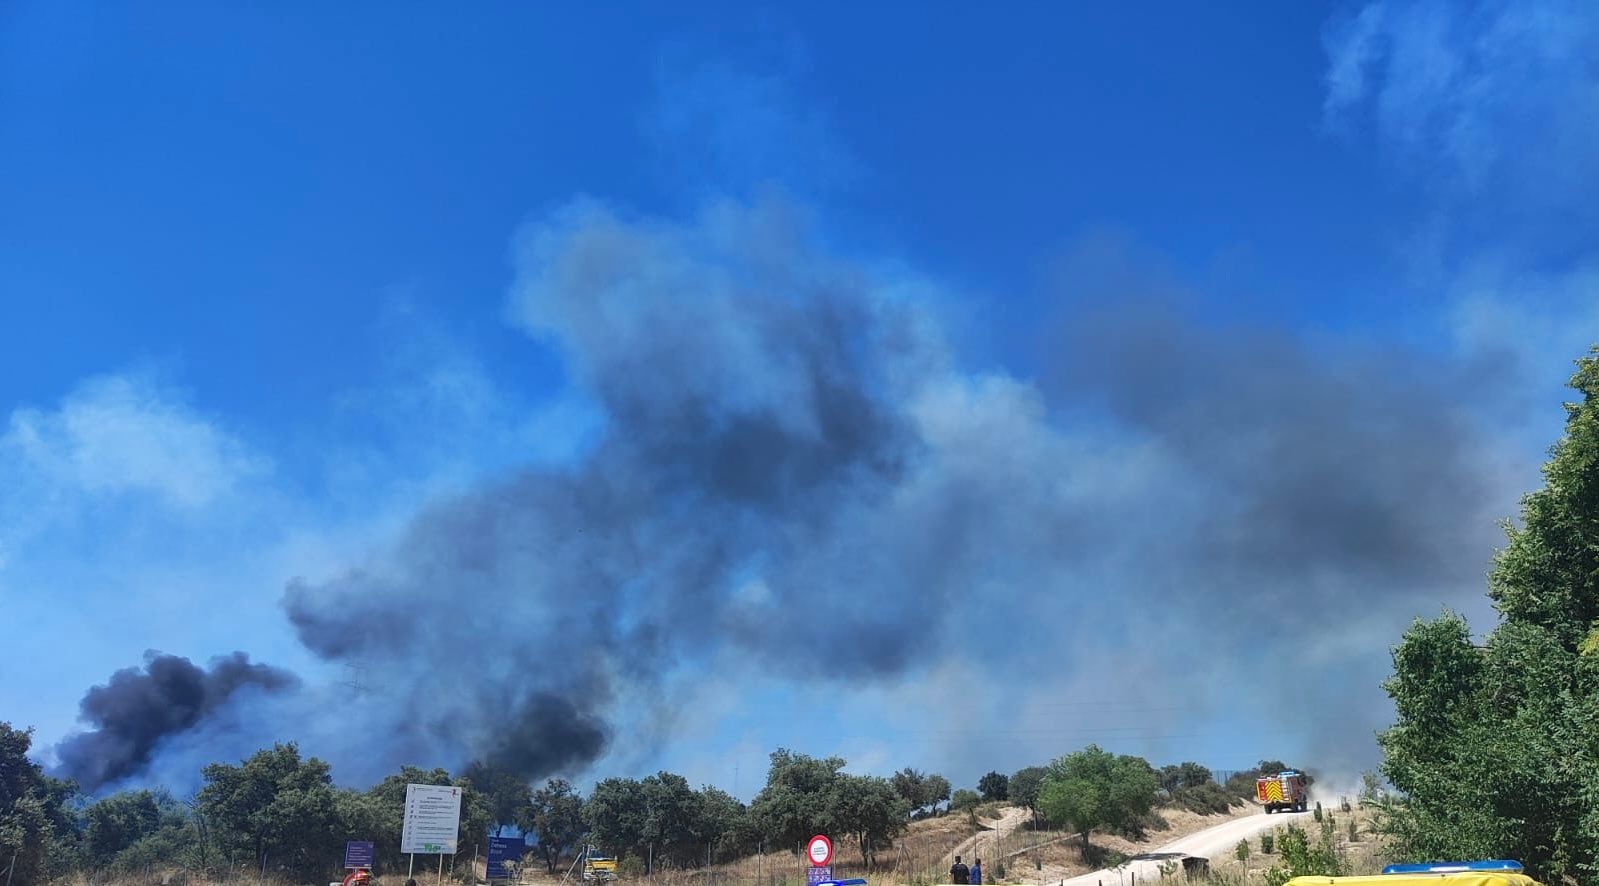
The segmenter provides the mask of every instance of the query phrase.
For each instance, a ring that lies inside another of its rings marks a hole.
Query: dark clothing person
[[[951,882],[955,884],[963,884],[963,886],[969,886],[970,880],[970,869],[961,861],[959,856],[956,856],[955,861],[950,870]]]
[[[976,859],[970,867],[969,877],[970,876],[969,882],[970,886],[981,886],[983,883],[981,865],[980,859]]]

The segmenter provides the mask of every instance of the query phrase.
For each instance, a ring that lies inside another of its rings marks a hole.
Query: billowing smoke
[[[622,691],[644,694],[676,671],[735,656],[751,679],[808,676],[858,684],[915,675],[963,627],[982,616],[986,659],[1001,665],[1049,650],[1061,668],[1095,669],[1126,649],[1169,670],[1176,691],[1207,692],[1207,681],[1279,698],[1326,668],[1367,661],[1323,735],[1366,748],[1380,720],[1382,652],[1408,617],[1472,595],[1510,498],[1492,444],[1457,391],[1478,381],[1448,360],[1338,346],[1319,350],[1281,335],[1202,328],[1157,311],[1150,320],[1091,314],[1061,339],[1045,390],[1005,374],[968,375],[952,367],[936,324],[903,295],[915,282],[837,261],[815,247],[780,209],[720,207],[689,227],[631,222],[584,203],[523,235],[512,306],[517,322],[560,352],[574,384],[604,411],[604,435],[571,467],[531,469],[422,512],[393,549],[332,578],[292,583],[284,604],[305,645],[329,659],[370,665],[441,748],[499,762],[529,777],[580,766],[602,750]],[[794,655],[795,612],[825,612],[826,624]],[[1216,644],[1197,662],[1161,634]]]
[[[249,689],[272,693],[296,686],[299,681],[292,674],[264,664],[252,663],[243,651],[213,659],[208,669],[202,669],[185,658],[148,651],[143,669],[132,667],[114,672],[107,684],[91,688],[80,703],[81,718],[94,728],[61,741],[55,748],[61,774],[74,779],[89,792],[140,772],[165,741],[195,728],[240,692]]]
[[[1378,686],[1389,646],[1409,618],[1480,596],[1480,576],[1521,478],[1480,422],[1479,400],[1494,389],[1464,361],[1187,321],[1135,279],[1069,275],[1060,299],[1140,306],[1138,312],[1080,312],[1053,341],[1041,383],[957,367],[919,280],[832,257],[780,208],[724,206],[685,226],[629,220],[582,203],[521,235],[511,307],[516,323],[561,355],[571,385],[603,414],[603,427],[566,463],[525,468],[425,508],[391,544],[334,574],[290,581],[282,602],[301,642],[322,659],[349,668],[349,686],[300,705],[253,705],[251,715],[270,741],[327,727],[307,749],[331,759],[343,777],[378,778],[403,764],[485,767],[527,779],[580,772],[621,739],[658,748],[671,741],[671,695],[705,674],[733,673],[746,688],[801,678],[871,689],[927,679],[934,664],[962,661],[1009,677],[979,682],[990,716],[1005,716],[1016,765],[1047,759],[1087,727],[1045,694],[1090,686],[1098,699],[1158,688],[1211,718],[1316,699],[1316,723],[1272,722],[1281,745],[1239,751],[1242,760],[1316,752],[1323,762],[1367,762],[1386,713]],[[276,688],[290,680],[238,657],[203,678],[164,658],[90,693],[84,715],[101,728],[62,745],[61,759],[89,785],[138,768],[166,735],[195,726],[240,684]],[[994,766],[993,736],[984,731],[961,766]],[[1155,721],[1149,728],[1175,735],[1184,724]],[[827,626],[797,638],[801,623]]]

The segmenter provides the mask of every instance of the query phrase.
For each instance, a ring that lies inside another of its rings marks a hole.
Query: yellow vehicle
[[[595,854],[591,847],[585,852],[582,877],[586,881],[608,881],[615,880],[617,875],[617,858]]]
[[[1524,873],[1502,872],[1490,872],[1486,870],[1470,870],[1462,873],[1380,873],[1376,876],[1295,876],[1294,880],[1289,880],[1284,886],[1393,886],[1410,883],[1414,886],[1498,886],[1540,886],[1539,882]]]
[[[1285,886],[1399,886],[1403,884],[1434,886],[1542,886],[1538,882],[1522,873],[1522,867],[1518,862],[1505,860],[1472,861],[1406,865],[1389,865],[1381,875],[1348,877],[1302,876],[1289,880]]]

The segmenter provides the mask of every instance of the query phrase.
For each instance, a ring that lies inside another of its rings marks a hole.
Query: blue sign
[[[351,841],[346,844],[344,859],[344,868],[349,869],[365,868],[369,869],[373,866],[374,858],[374,843],[370,841]]]
[[[486,869],[487,879],[510,879],[513,873],[505,867],[506,863],[519,864],[528,848],[523,837],[507,837],[489,836],[488,841],[488,849]]]
[[[809,866],[806,872],[807,886],[819,886],[819,884],[831,882],[833,878],[832,870],[831,866]]]

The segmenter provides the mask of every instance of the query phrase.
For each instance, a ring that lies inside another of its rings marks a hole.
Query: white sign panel
[[[401,847],[401,853],[436,854],[452,854],[456,853],[460,813],[461,789],[457,787],[408,784],[404,814]]]

